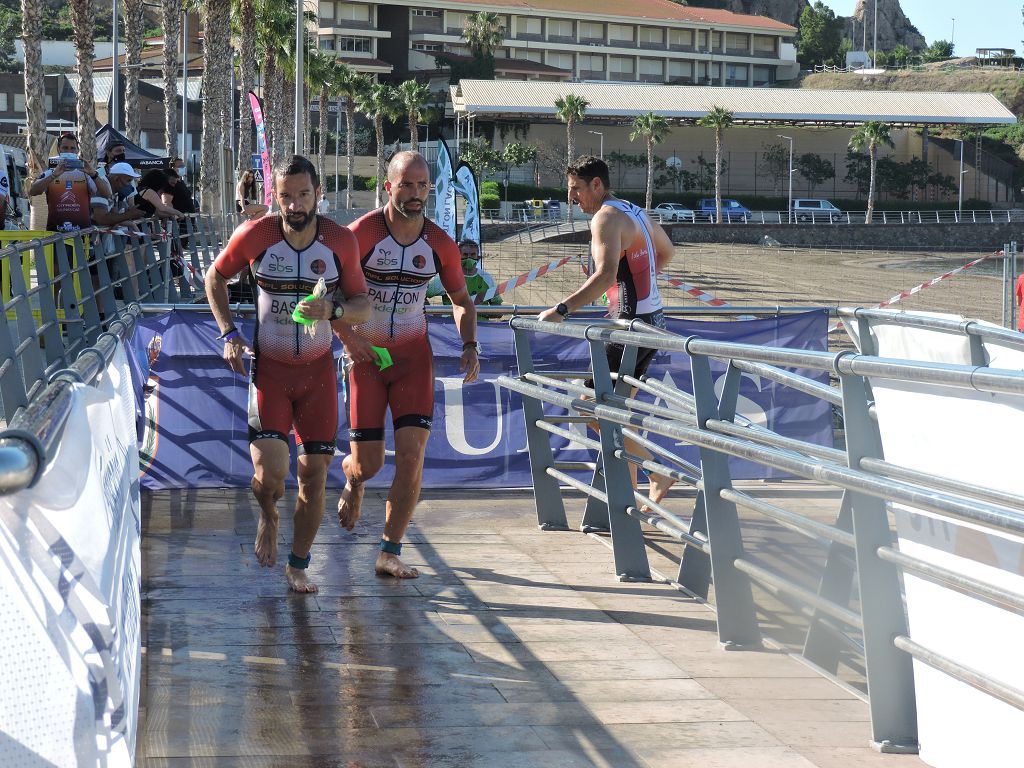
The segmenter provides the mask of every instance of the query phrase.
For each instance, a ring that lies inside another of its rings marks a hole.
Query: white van
[[[797,222],[830,223],[841,221],[846,217],[843,212],[826,199],[794,199],[792,206],[793,217]]]

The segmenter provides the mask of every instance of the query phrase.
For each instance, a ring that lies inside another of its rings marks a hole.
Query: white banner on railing
[[[120,345],[112,362],[92,386],[73,386],[73,404],[56,456],[34,487],[0,499],[0,748],[0,765],[8,768],[49,765],[116,768],[133,764],[138,708],[140,661],[140,505],[134,402],[125,349]]]
[[[1024,493],[1019,442],[1024,429],[1024,398],[920,383],[872,380],[872,386],[886,461],[948,478],[1017,494]],[[921,759],[938,768],[1017,768],[1024,754],[1024,712],[924,664],[914,663]],[[928,648],[1003,683],[1024,690],[1024,666],[1021,662],[1024,616],[907,573],[904,580],[911,639]],[[1024,539],[966,523],[956,522],[906,506],[894,505],[900,551],[928,562],[1018,593],[1024,593]],[[871,331],[882,357],[970,365],[970,347],[966,335],[871,322]],[[1024,370],[1024,352],[988,342],[984,343],[992,367]],[[856,322],[845,324],[853,336],[858,331]],[[960,320],[957,316],[935,315]]]

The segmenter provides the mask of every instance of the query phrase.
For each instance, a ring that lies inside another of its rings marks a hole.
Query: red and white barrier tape
[[[880,303],[873,308],[882,309],[897,303],[906,298],[975,266],[990,259],[1004,256],[1003,250],[983,256],[970,262],[929,280],[903,291]],[[836,326],[830,329],[829,334],[843,329],[843,324],[840,320]]]
[[[535,268],[526,273],[510,279],[481,294],[474,295],[474,304],[480,304],[492,298],[496,295],[500,295],[533,281],[546,274],[564,265],[575,257],[568,256],[563,258]]]
[[[729,307],[731,305],[680,279],[672,277],[663,272],[659,272],[658,277],[666,282],[671,286],[682,290],[700,301],[712,306],[721,307]]]

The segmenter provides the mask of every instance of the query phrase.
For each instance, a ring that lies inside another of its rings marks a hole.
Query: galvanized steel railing
[[[203,297],[201,278],[230,232],[232,219],[193,214],[178,222],[161,223],[157,220],[144,221],[137,232],[121,228],[91,228],[69,233],[57,233],[22,242],[12,242],[0,251],[3,310],[0,323],[0,423],[9,423],[43,388],[55,372],[70,366],[83,351],[95,345],[100,335],[122,308],[135,303],[179,304]]]
[[[884,751],[917,751],[917,727],[912,659],[916,659],[1018,708],[1024,708],[1024,692],[915,642],[909,635],[900,573],[913,574],[1017,612],[1024,610],[1024,595],[908,555],[894,547],[887,506],[891,501],[1000,532],[1024,535],[1024,496],[961,482],[892,464],[884,459],[870,391],[872,380],[924,382],[977,391],[1024,396],[1024,372],[986,368],[982,347],[975,366],[946,365],[879,358],[869,354],[813,352],[684,338],[636,322],[631,332],[613,324],[550,323],[513,318],[519,375],[500,377],[499,384],[522,395],[539,526],[550,531],[568,529],[561,487],[577,489],[587,496],[582,529],[610,531],[615,572],[624,580],[649,580],[650,574],[641,521],[684,543],[676,583],[696,596],[707,597],[713,581],[720,641],[727,647],[759,646],[762,639],[751,588],[755,585],[801,604],[800,612],[810,620],[802,654],[830,674],[836,674],[842,652],[853,651],[864,659],[871,716],[872,740]],[[841,406],[845,425],[846,450],[802,443],[736,417],[739,378],[744,372],[766,377]],[[727,457],[738,457],[842,490],[842,501],[836,522],[831,526],[733,488]],[[758,513],[829,547],[817,591],[759,563],[745,538],[739,509]],[[608,342],[627,345],[622,365],[632,368],[638,346],[688,354],[692,368],[692,395],[645,377],[639,379],[609,371],[604,348]],[[531,347],[534,332],[589,341],[594,388],[569,381],[588,374],[578,371],[536,372]],[[691,519],[674,514],[631,487],[629,464],[697,489]],[[1002,329],[888,312],[891,322],[929,327],[1024,349],[1024,337]],[[564,437],[598,452],[594,462],[555,462],[548,436]],[[639,434],[643,429],[699,448],[700,468]],[[783,368],[829,371],[839,382],[838,389],[801,377]],[[598,438],[582,437],[559,423],[597,422]],[[728,362],[721,396],[716,395],[710,359]],[[629,454],[626,438],[648,449],[657,461]],[[865,321],[873,310],[839,310],[851,322]],[[635,399],[633,389],[659,397],[665,405],[657,406]],[[593,468],[594,479],[587,484],[568,472]],[[544,404],[562,409],[560,413],[545,414]],[[850,599],[853,583],[860,602]]]

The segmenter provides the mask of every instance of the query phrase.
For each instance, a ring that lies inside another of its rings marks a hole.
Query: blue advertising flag
[[[460,161],[455,173],[455,191],[466,200],[463,224],[459,239],[461,241],[469,240],[480,245],[481,241],[481,234],[480,230],[481,218],[478,185],[472,167],[464,162]]]
[[[453,166],[452,157],[446,143],[443,138],[439,138],[434,179],[435,205],[434,222],[454,240],[456,236],[456,221],[455,190],[453,182]]]

